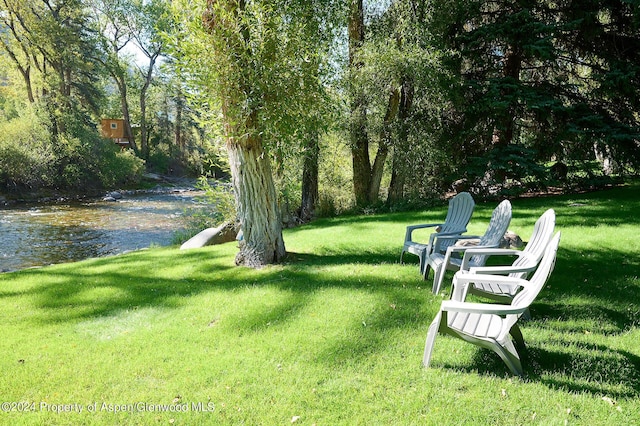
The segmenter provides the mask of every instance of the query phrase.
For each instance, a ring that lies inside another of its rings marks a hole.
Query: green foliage
[[[231,186],[222,182],[217,181],[212,183],[205,177],[201,177],[196,187],[204,191],[203,199],[211,206],[214,213],[213,217],[215,218],[216,226],[225,222],[235,223],[237,214],[236,205]]]
[[[145,163],[129,149],[124,150],[114,146],[109,141],[105,141],[98,145],[99,157],[99,162],[96,166],[102,186],[108,188],[114,188],[123,186],[127,187],[139,183],[145,170]]]
[[[80,110],[70,109],[59,115],[58,122],[63,123],[64,132],[53,136],[51,141],[56,153],[56,160],[54,166],[58,171],[56,178],[55,185],[60,188],[81,189],[79,188],[98,189],[114,183],[121,184],[136,182],[140,178],[144,168],[144,162],[127,154],[121,153],[119,148],[110,141],[102,138],[98,134],[95,126]]]
[[[537,161],[535,150],[522,145],[496,146],[483,156],[470,159],[469,166],[464,176],[472,183],[472,192],[479,194],[490,194],[505,197],[514,197],[526,192],[543,190],[549,178],[549,174],[546,168]]]
[[[180,73],[193,88],[192,94],[209,103],[210,107],[224,108],[226,116],[234,117],[233,126],[255,126],[250,132],[258,131],[267,146],[273,150],[286,149],[287,144],[295,142],[307,129],[322,126],[317,114],[323,109],[324,89],[320,84],[320,61],[318,47],[322,42],[322,33],[312,32],[320,26],[321,14],[333,12],[324,2],[322,8],[314,9],[314,1],[296,2],[263,1],[242,3],[242,7],[232,1],[220,0],[206,5],[202,2],[174,3],[177,23],[171,38],[171,48],[178,61],[177,66]]]
[[[334,108],[326,88],[327,73],[337,71],[328,60],[335,20],[333,16],[341,10],[341,2],[308,0],[299,2],[275,1],[241,2],[223,0],[210,2],[174,2],[177,24],[171,36],[171,49],[177,60],[176,67],[189,86],[188,95],[191,105],[197,105],[203,113],[198,118],[207,124],[207,128],[216,131],[216,136],[230,145],[257,144],[266,150],[273,165],[279,201],[286,217],[295,215],[299,208],[301,196],[302,157],[307,141],[331,128]]]
[[[150,150],[149,157],[146,163],[150,171],[154,171],[160,173],[169,174],[171,170],[171,151],[170,146],[166,143],[152,143]]]
[[[321,139],[320,151],[319,186],[319,199],[316,208],[316,214],[320,217],[329,217],[343,213],[353,208],[354,202],[352,187],[351,164],[351,160],[349,148],[344,142],[339,139],[335,133],[331,133]]]
[[[460,80],[449,92],[449,99],[453,100],[449,129],[440,145],[444,150],[448,147],[459,174],[479,165],[473,158],[484,157],[485,164],[491,163],[492,144],[526,146],[530,159],[543,163],[551,158],[587,161],[593,159],[593,147],[596,143],[606,147],[607,154],[614,162],[632,166],[638,164],[640,128],[637,113],[640,109],[637,81],[640,75],[638,54],[640,43],[633,7],[627,2],[600,3],[594,2],[569,2],[554,4],[542,1],[524,5],[520,2],[507,0],[492,3],[469,1],[436,2],[434,12],[436,40],[450,53],[446,62],[454,75],[460,75]],[[545,184],[533,174],[540,184]]]
[[[49,136],[45,127],[41,125],[35,114],[26,112],[24,116],[16,118],[6,122],[0,122],[0,184],[4,189],[9,190],[46,186],[52,185],[55,176],[53,165],[55,161],[56,155],[49,142]]]
[[[66,190],[93,189],[123,185],[135,182],[140,178],[144,169],[144,163],[127,151],[122,151],[112,143],[99,137],[95,128],[89,128],[68,115],[63,116],[68,131],[73,133],[59,134],[57,138],[52,138],[47,121],[41,119],[41,114],[25,111],[24,116],[0,124],[0,185],[10,191],[18,192],[24,189],[32,189],[36,190],[45,188]]]
[[[196,188],[205,191],[203,195],[199,197],[199,201],[203,202],[207,206],[187,209],[184,213],[183,218],[183,230],[175,234],[173,239],[175,243],[182,243],[204,229],[212,227],[216,227],[225,223],[235,224],[237,220],[237,213],[234,195],[230,184],[220,181],[215,181],[203,176],[197,181]]]
[[[88,111],[97,112],[103,94],[98,83],[102,71],[97,60],[99,54],[86,7],[81,0],[68,0],[51,3],[43,0],[27,1],[20,0],[13,2],[5,2],[4,9],[0,17],[5,28],[9,28],[1,46],[24,78],[25,92],[30,103],[40,100],[49,104],[52,109],[80,108]]]
[[[281,206],[291,214],[297,210],[301,193],[302,157],[311,134],[324,138],[320,172],[320,215],[347,211],[352,207],[354,186],[348,149],[335,149],[325,140],[337,138],[336,146],[347,146],[349,123],[349,96],[358,93],[366,105],[366,132],[372,158],[380,146],[387,156],[380,198],[388,194],[391,208],[426,205],[451,188],[451,183],[465,177],[481,192],[489,190],[510,196],[548,184],[540,165],[550,161],[584,164],[564,185],[572,189],[605,184],[616,174],[636,173],[640,168],[640,46],[638,8],[635,2],[542,2],[446,0],[435,2],[365,2],[365,41],[354,59],[363,65],[348,72],[345,33],[349,2],[333,0],[181,1],[168,2],[164,0],[80,1],[17,0],[5,3],[0,14],[3,29],[0,98],[0,119],[3,128],[0,175],[5,188],[74,187],[90,182],[95,186],[110,186],[137,180],[142,163],[98,140],[94,127],[100,116],[121,116],[125,102],[132,122],[142,124],[149,143],[138,150],[153,171],[222,176],[229,172],[220,148],[226,124],[227,136],[256,135],[273,161]],[[155,69],[124,53],[133,41],[144,48],[142,57],[157,60]],[[28,124],[23,112],[26,103],[41,109],[39,120]],[[392,198],[391,173],[401,189],[399,199]],[[591,171],[595,145],[602,171]],[[389,109],[400,92],[404,108]],[[223,111],[232,118],[223,124]]]

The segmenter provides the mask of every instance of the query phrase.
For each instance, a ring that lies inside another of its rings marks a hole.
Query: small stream
[[[203,207],[196,198],[201,192],[190,190],[176,190],[172,192],[156,192],[125,195],[117,201],[71,201],[36,204],[23,204],[0,208],[0,271],[4,272],[33,267],[112,255],[153,246],[172,245],[174,233],[182,227],[181,217],[187,209]]]

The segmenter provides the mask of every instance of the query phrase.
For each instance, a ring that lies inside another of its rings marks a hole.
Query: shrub
[[[52,185],[54,173],[52,167],[55,162],[55,154],[49,142],[50,138],[47,133],[47,129],[43,126],[34,114],[30,113],[0,124],[0,185],[9,190],[24,188],[34,188]]]
[[[109,187],[124,186],[140,182],[145,169],[145,161],[135,156],[134,152],[130,149],[121,149],[106,141],[102,147],[103,153],[100,157],[101,161],[98,168],[100,172],[100,180],[103,186],[109,188]]]
[[[185,241],[204,229],[221,225],[226,222],[235,223],[237,215],[235,200],[232,188],[230,184],[218,181],[211,182],[205,177],[201,177],[196,185],[197,188],[204,191],[204,195],[200,197],[200,201],[205,203],[207,207],[189,209],[184,212],[183,219],[183,224],[184,230],[178,232],[174,235],[173,242],[178,243]]]
[[[52,136],[49,130],[51,126],[34,111],[25,111],[22,116],[0,124],[0,185],[7,190],[17,192],[26,188],[36,190],[46,188],[53,188],[66,190],[95,189],[136,182],[140,179],[144,170],[144,162],[128,151],[122,151],[113,144],[98,135],[97,129],[80,120],[64,117],[67,128],[67,132]]]

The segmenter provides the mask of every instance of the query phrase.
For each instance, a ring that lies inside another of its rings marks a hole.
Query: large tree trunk
[[[155,63],[160,54],[159,50],[150,54],[146,53],[149,60],[147,71],[141,73],[144,79],[144,82],[140,92],[140,149],[143,159],[148,160],[150,153],[149,141],[150,137],[146,113],[146,107],[147,93],[152,80]]]
[[[27,66],[24,70],[20,67],[20,71],[22,75],[25,82],[25,83],[27,94],[28,99],[31,104],[35,103],[35,99],[32,85],[32,81],[30,75],[30,66]]]
[[[123,76],[119,76],[114,72],[112,72],[112,77],[116,80],[117,84],[120,94],[120,99],[121,107],[125,129],[124,137],[128,139],[130,146],[133,150],[136,155],[140,154],[139,153],[138,148],[135,142],[132,129],[130,116],[129,105],[127,94],[127,88],[126,83]]]
[[[390,126],[398,113],[399,93],[395,88],[391,91],[381,133],[377,151],[372,166],[369,151],[370,145],[367,130],[367,98],[362,87],[356,87],[352,90],[350,136],[353,167],[353,186],[357,206],[364,206],[372,204],[378,201],[382,177],[391,142]],[[358,52],[364,42],[364,13],[362,0],[350,0],[350,8],[348,28],[349,42],[349,65],[352,71],[357,71],[364,65],[358,57]]]
[[[149,147],[147,142],[148,140],[148,132],[146,116],[146,91],[142,91],[139,98],[140,106],[140,149],[141,157],[145,160],[149,160]]]
[[[370,202],[374,202],[378,200],[385,163],[389,152],[389,148],[392,144],[392,136],[391,125],[397,116],[400,100],[400,90],[396,89],[392,89],[390,94],[382,129],[380,135],[380,140],[374,163],[372,167],[371,180],[369,191],[369,198]]]
[[[496,118],[499,126],[496,132],[495,144],[502,146],[506,146],[512,143],[514,138],[515,123],[513,118],[517,116],[517,101],[513,99],[514,89],[508,86],[501,91],[502,99],[507,99],[509,103],[507,108],[501,116]],[[520,48],[516,46],[508,48],[505,54],[506,59],[503,73],[504,77],[512,80],[511,84],[515,86],[515,83],[520,82],[520,73],[522,69],[522,52]]]
[[[319,153],[318,135],[316,131],[312,134],[308,136],[303,162],[302,187],[302,196],[300,212],[299,216],[301,221],[306,222],[312,219],[315,211],[319,190],[318,181],[319,167],[318,163]]]
[[[238,214],[244,238],[240,242],[240,250],[235,259],[235,264],[253,267],[258,267],[281,261],[285,255],[285,247],[282,235],[282,226],[275,187],[273,180],[269,157],[264,151],[259,137],[249,136],[240,141],[230,138],[227,145],[233,185],[236,198]]]
[[[369,204],[369,193],[371,177],[371,168],[369,152],[369,142],[366,130],[366,98],[361,88],[354,88],[352,93],[351,110],[350,139],[352,155],[353,173],[353,187],[357,206],[363,206]],[[364,23],[363,0],[350,0],[350,8],[348,28],[349,44],[349,66],[354,71],[362,67],[362,62],[356,57],[364,41]]]
[[[241,70],[254,65],[250,62],[251,53],[247,48],[251,43],[251,34],[238,15],[245,10],[246,0],[236,0],[219,4],[219,0],[207,0],[207,10],[203,16],[204,24],[226,42],[219,44],[213,44],[221,50],[213,52],[223,59],[233,63],[233,71],[225,75],[226,84],[217,88],[221,93],[223,118],[225,129],[225,135],[233,184],[237,207],[237,213],[243,236],[240,242],[240,250],[235,259],[235,264],[255,267],[280,262],[286,254],[282,233],[282,224],[269,156],[264,150],[261,128],[256,117],[256,110],[248,111],[242,105],[248,94],[254,92],[256,82],[248,78]]]
[[[147,121],[146,112],[146,108],[147,90],[150,84],[151,76],[151,71],[150,71],[145,75],[145,81],[141,89],[139,97],[140,109],[140,148],[141,154],[143,159],[148,160],[149,156],[148,135]],[[149,70],[153,69],[152,68],[153,64],[150,63]]]
[[[357,206],[366,206],[369,202],[369,188],[371,177],[371,171],[368,139],[365,128],[364,123],[352,124],[351,135],[351,144],[353,172],[353,186]]]
[[[183,155],[184,153],[182,129],[182,118],[184,106],[184,101],[182,95],[179,90],[175,98],[175,119],[174,140],[175,146],[178,148],[180,155]]]
[[[407,121],[411,113],[413,103],[414,91],[414,86],[411,78],[405,78],[401,86],[399,103],[398,108],[398,117],[399,121],[397,142],[394,150],[392,162],[392,173],[387,198],[387,203],[392,204],[401,200],[404,196],[404,190],[407,173],[407,165],[409,152],[408,139],[409,134]]]

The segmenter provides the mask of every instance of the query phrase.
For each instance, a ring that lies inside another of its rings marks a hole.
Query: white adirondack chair
[[[425,266],[425,258],[431,251],[434,240],[436,236],[452,235],[459,235],[466,232],[466,228],[472,214],[475,204],[471,195],[466,192],[462,192],[450,199],[447,215],[443,223],[424,224],[407,226],[404,243],[400,258],[400,263],[403,263],[403,256],[405,252],[411,253],[419,257],[420,261],[420,270],[422,274]],[[428,243],[420,243],[412,240],[413,231],[418,229],[433,228],[438,228],[437,231],[430,234]]]
[[[533,302],[547,281],[554,267],[556,255],[561,235],[559,231],[552,239],[547,246],[539,266],[530,280],[519,278],[496,275],[461,274],[457,281],[462,284],[469,284],[478,279],[482,280],[507,283],[520,286],[522,290],[518,292],[509,305],[477,303],[469,303],[464,301],[452,300],[443,301],[439,311],[429,328],[427,335],[423,360],[423,367],[428,368],[430,364],[435,338],[438,333],[451,335],[476,345],[492,350],[499,355],[514,375],[522,375],[523,371],[516,344],[520,349],[524,349],[524,339],[518,326],[517,321]]]
[[[459,271],[480,274],[498,274],[516,278],[526,278],[536,269],[553,234],[555,226],[555,213],[554,209],[547,209],[536,222],[530,239],[523,250],[470,248],[465,253]],[[455,291],[479,295],[503,303],[509,303],[520,289],[520,286],[504,283],[476,281],[470,287],[454,284]],[[475,260],[478,256],[517,256],[511,265],[487,266],[479,266]],[[458,300],[465,300],[460,295],[452,293],[451,299]]]
[[[494,210],[485,234],[481,236],[464,236],[460,235],[452,236],[436,236],[432,252],[426,256],[423,276],[426,281],[428,277],[430,267],[434,272],[434,280],[432,290],[435,295],[439,293],[446,270],[452,270],[456,271],[460,269],[462,262],[462,254],[471,247],[467,246],[458,246],[454,243],[464,239],[479,239],[479,244],[473,247],[478,248],[497,248],[499,245],[509,225],[512,215],[511,203],[507,200],[503,200]],[[476,255],[471,258],[475,266],[484,266],[487,255]]]

